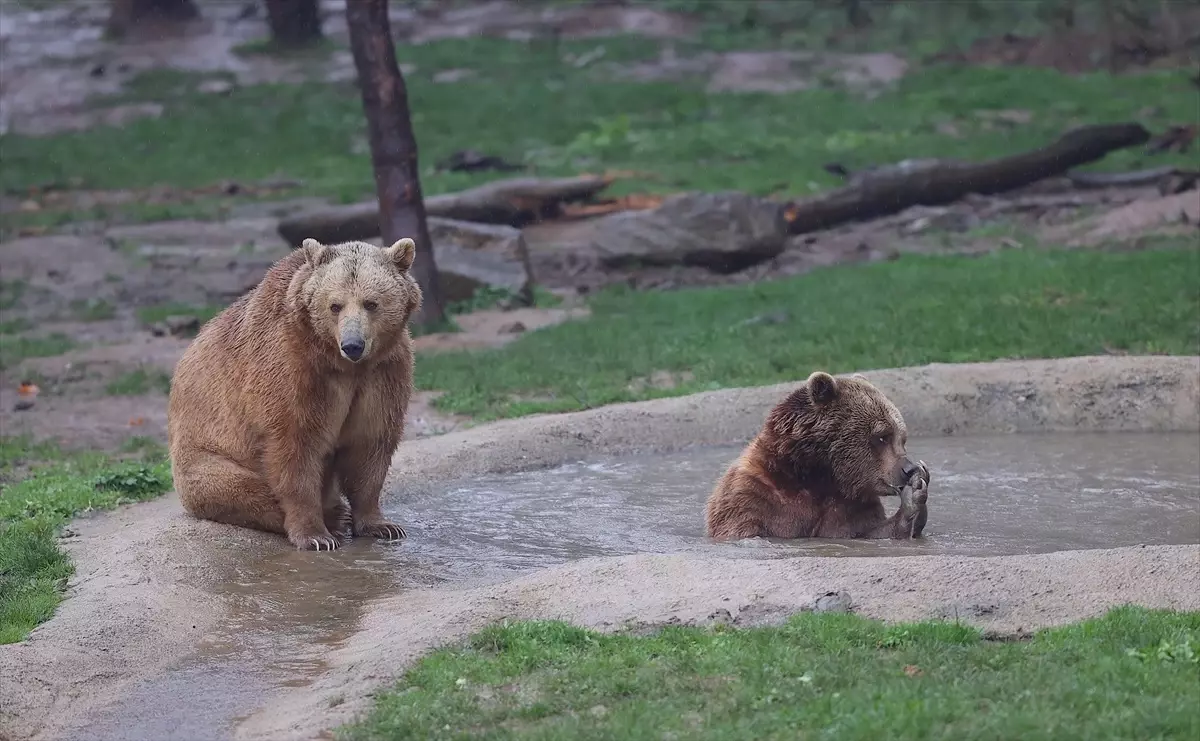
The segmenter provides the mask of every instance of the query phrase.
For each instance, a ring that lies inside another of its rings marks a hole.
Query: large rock
[[[654,210],[620,212],[603,218],[596,223],[590,245],[606,268],[619,268],[639,265],[668,266],[678,265],[703,267],[715,272],[733,273],[772,258],[783,252],[787,236],[787,225],[782,204],[736,192],[717,193],[687,193],[671,197]]]
[[[506,290],[516,295],[525,303],[531,303],[534,281],[526,243],[520,230],[507,226],[476,223],[451,219],[430,217],[427,221],[445,301],[458,301],[468,299],[481,287]]]

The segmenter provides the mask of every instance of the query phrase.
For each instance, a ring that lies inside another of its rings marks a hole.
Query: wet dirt
[[[1197,491],[1194,452],[1200,431],[1200,358],[1109,357],[923,367],[866,373],[902,408],[919,452],[936,470],[928,542],[884,553],[892,545],[829,544],[839,555],[827,559],[793,544],[705,545],[699,503],[717,471],[789,386],[739,389],[496,423],[403,444],[393,463],[387,506],[410,526],[411,539],[395,545],[358,541],[330,555],[294,551],[279,538],[183,517],[174,496],[77,522],[66,546],[79,567],[58,614],[23,643],[0,647],[0,676],[27,676],[31,682],[0,685],[0,727],[16,739],[310,739],[366,710],[371,692],[422,653],[502,618],[559,618],[608,630],[665,623],[703,624],[725,613],[740,625],[781,619],[829,591],[849,591],[856,613],[889,620],[954,617],[1006,635],[1086,617],[1126,602],[1157,607],[1200,609],[1200,548],[1186,522]],[[577,507],[564,507],[550,495],[574,490]],[[983,526],[997,528],[986,544],[970,540]],[[1037,530],[1004,529],[1005,514]],[[1005,556],[964,555],[1033,550],[1056,552]],[[1032,510],[1053,523],[1021,519]]]

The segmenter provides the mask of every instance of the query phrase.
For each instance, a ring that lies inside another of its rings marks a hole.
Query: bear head
[[[792,393],[771,411],[760,439],[770,459],[797,484],[818,493],[861,499],[898,494],[918,467],[906,456],[907,429],[899,409],[861,374],[837,378],[825,372],[813,372],[804,385]]]
[[[325,246],[313,239],[305,239],[301,247],[305,257],[305,265],[296,275],[292,284],[294,300],[303,310],[317,335],[328,340],[330,350],[349,363],[368,363],[372,358],[385,356],[407,332],[409,319],[419,309],[422,298],[421,290],[410,272],[415,256],[415,241],[403,237],[386,249],[360,241]]]

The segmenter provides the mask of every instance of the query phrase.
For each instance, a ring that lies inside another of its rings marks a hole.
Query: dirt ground
[[[712,555],[645,555],[586,559],[526,574],[505,583],[438,587],[432,574],[389,567],[378,543],[355,544],[341,555],[296,552],[274,537],[188,519],[173,496],[76,522],[66,545],[79,567],[59,613],[23,643],[0,647],[0,676],[29,678],[0,684],[0,733],[17,740],[165,737],[295,740],[320,738],[369,707],[371,692],[428,650],[503,618],[558,618],[607,630],[728,620],[746,626],[777,621],[829,592],[848,592],[855,613],[891,621],[955,617],[1004,637],[1088,617],[1124,602],[1172,609],[1200,609],[1198,546],[1135,547],[1004,557],[803,558],[755,559],[714,546]],[[913,436],[1054,432],[1200,430],[1200,357],[1096,357],[924,367],[867,372],[902,409]],[[665,451],[692,445],[728,444],[748,440],[788,384],[605,407],[584,412],[504,421],[409,443],[397,455],[387,489],[392,496],[464,477],[555,465],[589,455]]]
[[[221,221],[180,221],[121,226],[79,224],[70,231],[0,242],[0,283],[7,291],[0,320],[24,328],[24,337],[60,336],[66,343],[18,363],[0,363],[0,427],[7,433],[54,439],[69,448],[117,449],[133,436],[165,440],[166,382],[196,325],[255,285],[269,265],[289,250],[275,232],[274,206],[262,206],[263,211]],[[1004,198],[972,198],[944,208],[914,208],[892,217],[794,238],[780,257],[731,275],[718,275],[699,268],[643,268],[636,271],[604,270],[583,251],[570,249],[572,243],[585,243],[592,220],[544,223],[526,229],[535,277],[543,286],[567,299],[560,307],[481,311],[456,317],[462,332],[418,337],[421,351],[498,347],[530,331],[587,315],[583,297],[615,282],[660,291],[689,286],[749,282],[804,273],[821,266],[890,259],[904,253],[972,252],[1023,247],[1017,237],[989,234],[984,227],[998,227],[1017,235],[1045,236],[1083,247],[1114,239],[1134,249],[1147,234],[1194,231],[1200,222],[1200,200],[1195,190],[1164,198],[1151,188],[1071,191],[1051,181]],[[444,433],[468,421],[439,412],[433,405],[436,392],[419,392],[410,411],[408,438]],[[22,383],[37,387],[36,397],[20,393]],[[0,358],[11,353],[0,345]]]

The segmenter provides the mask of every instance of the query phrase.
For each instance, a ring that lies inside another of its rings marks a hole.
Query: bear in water
[[[771,410],[761,431],[722,476],[708,499],[706,510],[707,534],[716,541],[755,537],[906,538],[919,537],[926,523],[929,471],[923,462],[912,462],[906,453],[907,430],[901,414],[883,393],[859,374],[837,378],[819,370]],[[900,495],[902,505],[892,517],[887,518],[881,496]]]

